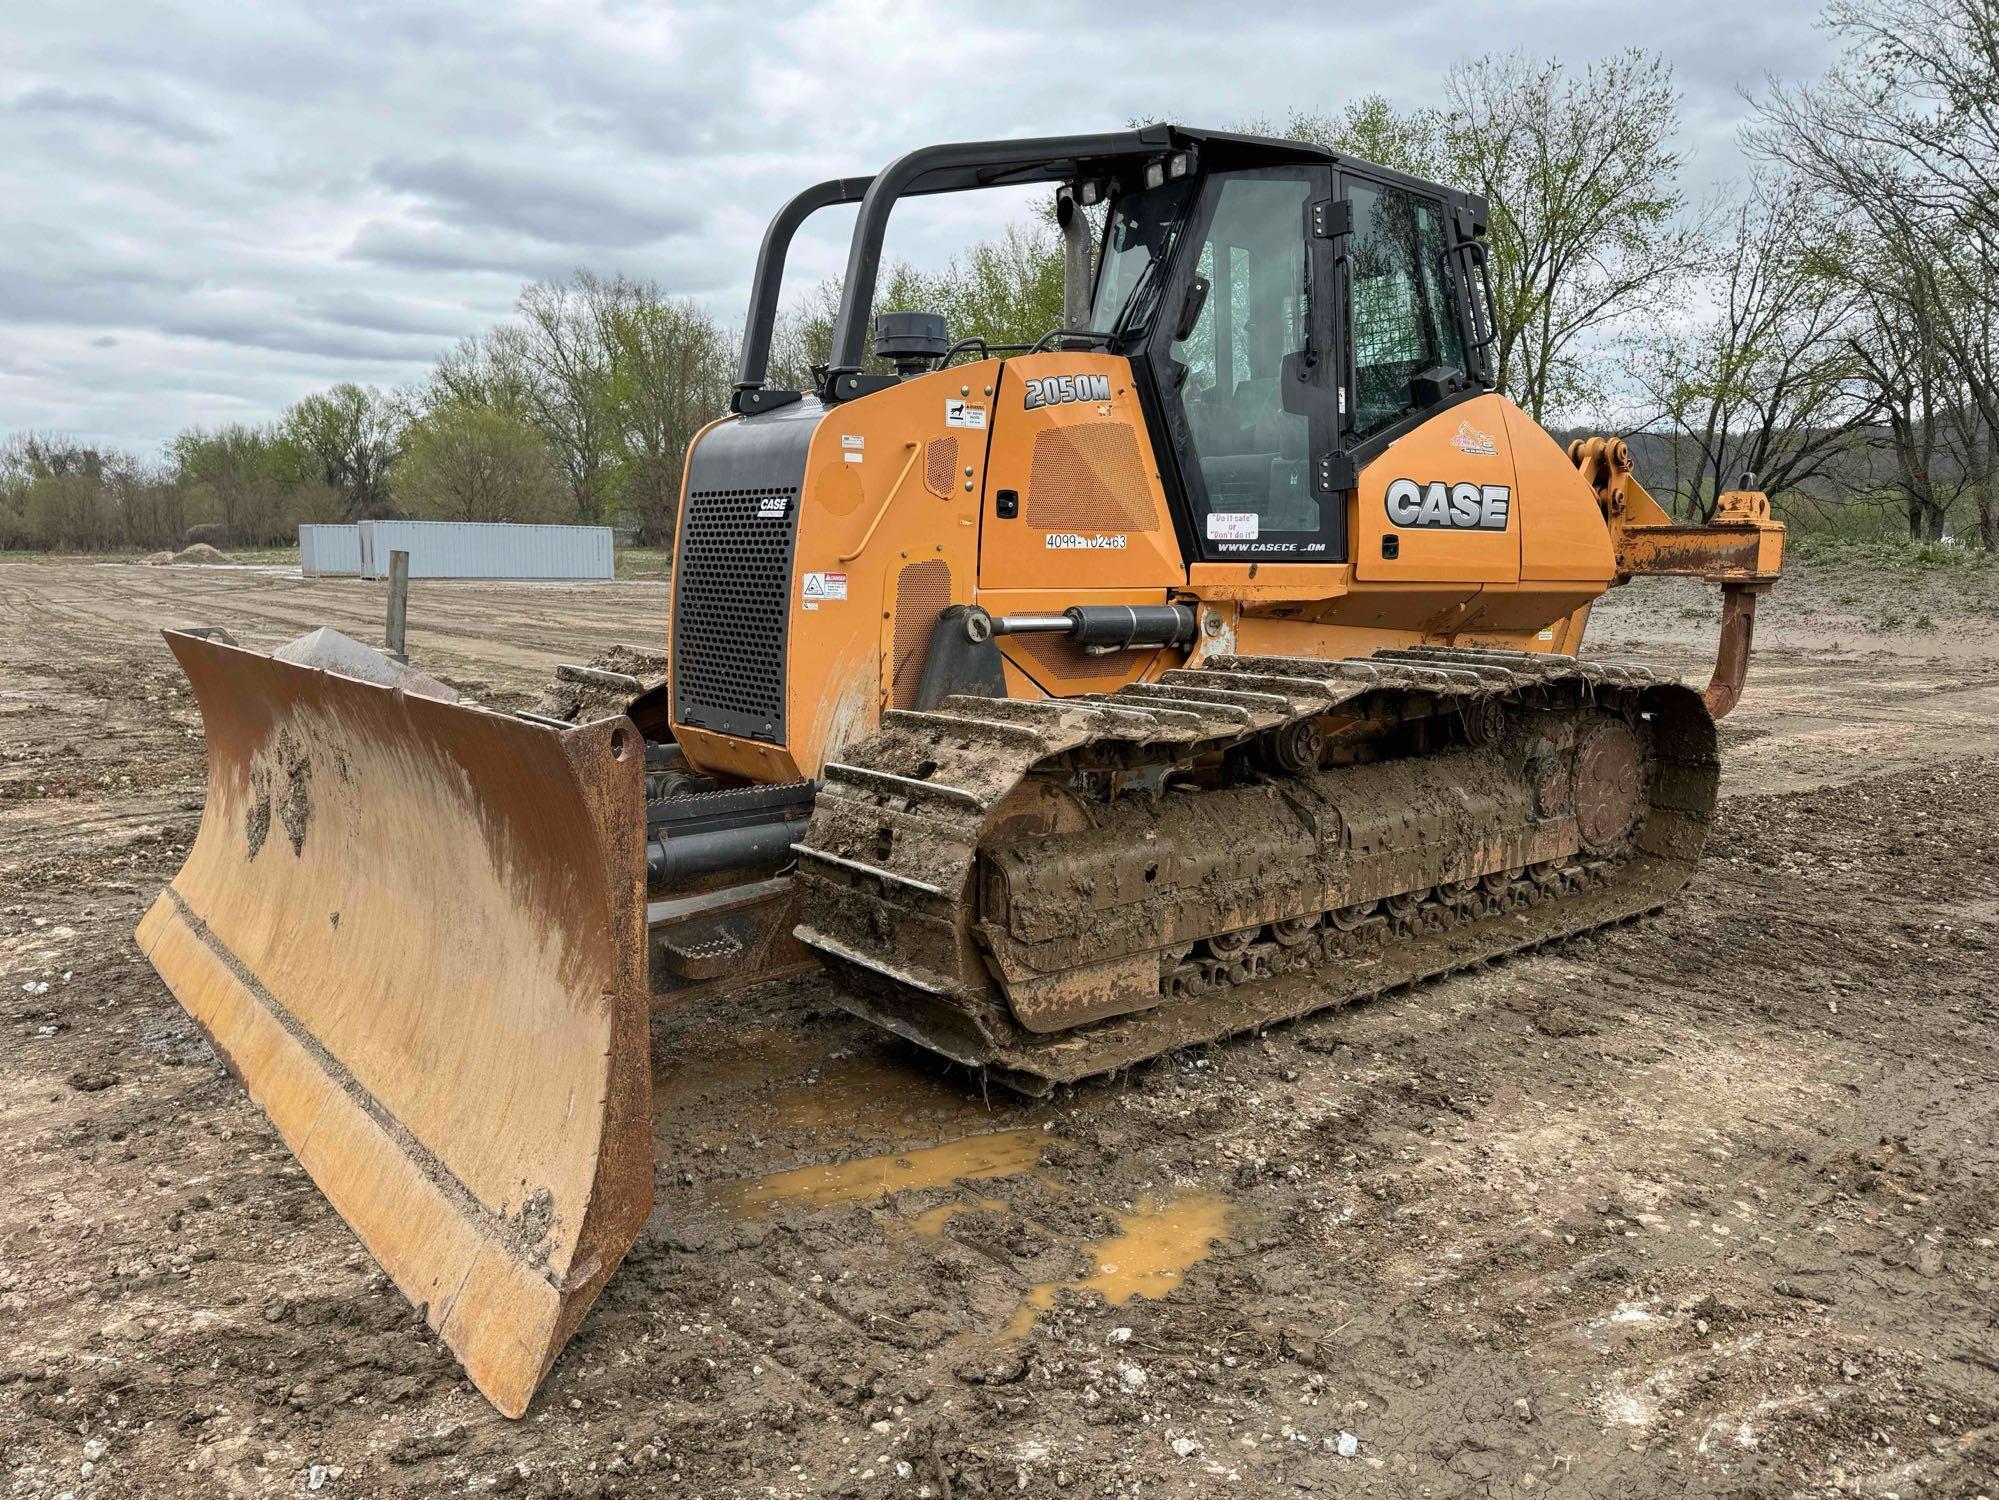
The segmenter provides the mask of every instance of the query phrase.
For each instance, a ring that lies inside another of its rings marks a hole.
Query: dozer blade
[[[207,805],[189,859],[137,928],[142,950],[269,1116],[302,1165],[499,1411],[516,1418],[639,1232],[651,1205],[652,1177],[644,918],[643,749],[635,727],[620,717],[566,731],[174,632],[167,634],[203,711],[208,757]]]

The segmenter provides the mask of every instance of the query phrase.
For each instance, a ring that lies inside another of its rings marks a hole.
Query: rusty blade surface
[[[168,632],[202,709],[208,754],[207,805],[189,858],[137,929],[142,950],[268,1115],[313,1179],[500,1411],[517,1417],[645,1221],[652,1190],[644,914],[643,746],[633,725],[618,717],[566,732]]]

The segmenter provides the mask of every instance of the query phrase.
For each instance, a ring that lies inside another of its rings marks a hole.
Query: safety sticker
[[[1129,544],[1127,534],[1095,534],[1089,535],[1061,532],[1049,532],[1045,538],[1045,547],[1049,550],[1125,550]]]
[[[986,408],[981,405],[976,405],[961,399],[946,400],[946,427],[982,429],[986,426]]]
[[[809,572],[804,575],[803,586],[803,598],[809,604],[828,601],[844,601],[847,597],[848,574],[841,572]]]
[[[1456,433],[1450,440],[1451,445],[1466,455],[1477,456],[1492,456],[1496,454],[1496,443],[1493,436],[1476,428],[1468,421],[1462,421]]]
[[[1206,520],[1206,535],[1209,540],[1253,540],[1259,537],[1260,516],[1253,512],[1210,512]]]
[[[865,435],[843,434],[841,440],[844,461],[848,463],[860,463],[864,461]]]

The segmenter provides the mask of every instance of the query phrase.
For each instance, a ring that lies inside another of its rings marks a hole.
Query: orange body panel
[[[1602,592],[1616,570],[1609,533],[1591,487],[1558,443],[1511,402],[1503,402],[1503,416],[1512,447],[1516,479],[1516,503],[1521,539],[1521,579],[1527,581],[1553,580],[1583,584],[1591,595]]]
[[[1458,403],[1390,445],[1362,470],[1348,513],[1348,563],[1207,563],[1186,559],[1127,359],[1092,353],[1052,353],[955,366],[831,408],[812,435],[799,499],[787,669],[787,743],[781,747],[685,727],[677,731],[691,762],[707,771],[764,782],[810,777],[897,706],[910,707],[940,608],[975,603],[995,615],[1057,612],[1073,604],[1199,602],[1203,626],[1193,646],[1090,655],[1051,635],[1001,638],[1005,690],[1022,698],[1099,693],[1228,651],[1334,657],[1405,644],[1450,643],[1570,653],[1579,647],[1589,606],[1616,576],[1610,531],[1593,489],[1558,445],[1505,397],[1489,393]],[[1396,525],[1387,505],[1394,481],[1505,490],[1504,527]],[[1028,406],[1029,381],[1042,382],[1049,398]],[[1016,514],[1001,517],[997,501],[1010,490]]]
[[[1134,587],[1163,588],[1185,584],[1187,570],[1127,359],[1104,354],[1029,355],[1008,361],[1001,371],[983,517],[978,579],[981,590],[1036,588],[1065,590],[1068,603],[1085,602],[1086,591]],[[1108,399],[1062,400],[1028,407],[1029,383],[1071,382],[1095,378]],[[1002,489],[1017,493],[1020,513],[1013,519],[996,518],[992,501]]]
[[[1503,396],[1485,395],[1452,407],[1394,442],[1361,471],[1350,522],[1357,579],[1363,582],[1476,584],[1511,582],[1520,577],[1521,519],[1511,501],[1519,491]],[[1391,513],[1392,490],[1404,484],[1423,492],[1415,504],[1428,507],[1462,484],[1504,493],[1504,529],[1413,526]],[[1388,556],[1385,538],[1397,543],[1396,556]]]

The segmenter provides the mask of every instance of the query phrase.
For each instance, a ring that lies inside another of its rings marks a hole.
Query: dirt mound
[[[623,712],[634,691],[608,681],[577,681],[557,674],[545,687],[532,712],[569,723],[582,723]],[[626,644],[616,644],[594,656],[586,665],[589,670],[637,680],[643,689],[666,680],[668,662],[666,655]]]
[[[172,555],[169,560],[172,564],[217,565],[229,564],[234,560],[208,543],[200,542],[187,547]]]
[[[143,565],[154,566],[162,566],[170,564],[175,560],[172,551],[159,551],[144,557],[141,561]]]

